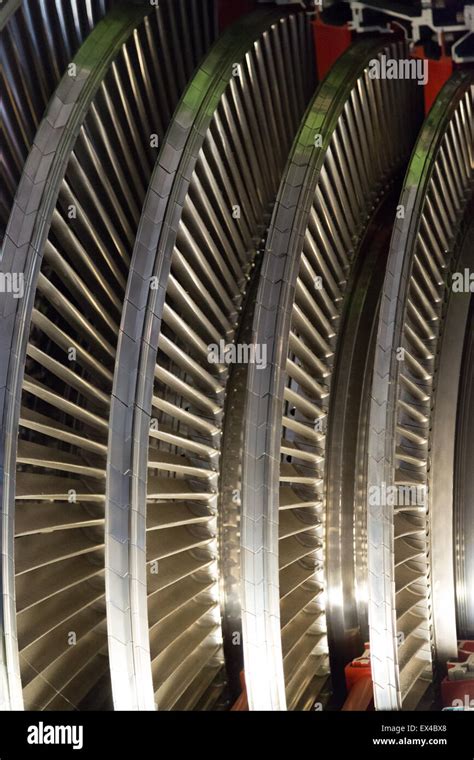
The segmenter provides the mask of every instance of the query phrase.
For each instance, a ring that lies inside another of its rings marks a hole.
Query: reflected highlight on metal
[[[364,9],[350,28],[328,24],[325,10],[315,20],[297,2],[287,7],[268,2],[247,15],[235,4],[235,22],[218,31],[234,12],[217,0],[132,0],[9,0],[0,13],[4,59],[4,189],[0,210],[3,245],[0,263],[0,430],[1,510],[0,705],[3,709],[54,710],[436,710],[444,705],[446,663],[457,657],[459,640],[474,638],[474,512],[472,495],[474,206],[474,79],[458,55],[457,67],[428,65],[429,81],[422,87],[405,64],[413,52],[397,28],[368,29]],[[393,80],[373,66],[383,58],[406,72]],[[355,689],[350,670],[358,666],[365,676]],[[423,122],[423,104],[435,101]],[[327,75],[316,84],[316,68]]]

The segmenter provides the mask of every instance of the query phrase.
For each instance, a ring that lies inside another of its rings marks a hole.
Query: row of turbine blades
[[[442,448],[442,418],[450,413],[437,386],[452,381],[440,360],[454,324],[456,350],[446,365],[473,368],[464,356],[470,322],[469,298],[460,306],[448,284],[456,267],[472,265],[473,79],[466,71],[452,76],[423,125],[420,89],[414,80],[370,79],[367,68],[376,57],[406,58],[407,46],[391,34],[354,43],[317,87],[310,17],[301,11],[264,7],[217,34],[215,0],[162,0],[158,3],[54,0],[42,9],[32,0],[7,4],[0,18],[5,44],[6,193],[2,207],[1,314],[2,595],[0,676],[3,706],[12,709],[229,710],[244,686],[250,709],[310,709],[317,701],[341,704],[343,667],[371,641],[375,705],[382,709],[415,709],[433,680],[438,652],[451,654],[456,644],[456,613],[464,619],[463,636],[472,624],[472,600],[465,589],[472,539],[449,578],[441,557],[447,548],[436,544],[444,498],[431,451],[442,466],[455,450]],[[368,501],[369,491],[393,486],[427,491],[429,500],[403,507]],[[472,524],[466,497],[451,499],[452,524]],[[439,580],[453,597],[448,617],[435,596]],[[457,610],[453,598],[463,584],[463,605]]]

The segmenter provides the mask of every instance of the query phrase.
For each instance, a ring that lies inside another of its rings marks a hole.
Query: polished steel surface
[[[469,325],[469,310],[472,297],[469,292],[459,293],[453,292],[451,287],[447,294],[436,374],[433,417],[431,436],[431,459],[428,485],[431,497],[430,546],[433,619],[434,659],[440,674],[444,674],[447,661],[457,657],[457,639],[465,637],[465,628],[456,624],[456,614],[462,615],[463,595],[455,590],[455,574],[456,558],[465,557],[468,563],[474,550],[472,532],[469,528],[469,488],[462,487],[458,493],[454,470],[468,457],[469,443],[457,429],[459,415],[469,415],[469,398],[461,395],[461,383],[466,389],[472,381],[472,369],[467,362],[463,369],[463,350],[468,350],[469,338],[472,329]],[[452,261],[452,270],[462,272],[474,263],[474,225],[472,221],[474,196],[471,200],[471,210],[467,209],[464,216],[469,228],[465,233],[465,224],[460,224],[459,238]],[[456,521],[462,519],[465,512],[466,526],[457,525]],[[463,585],[470,582],[468,574],[463,573]],[[464,594],[464,601],[469,602],[470,594]],[[456,499],[460,515],[456,514]],[[464,549],[459,553],[460,544]]]
[[[306,17],[266,10],[244,18],[221,37],[195,76],[178,108],[151,181],[135,249],[135,267],[129,283],[144,282],[143,268],[157,281],[154,289],[140,292],[139,308],[144,320],[135,399],[132,510],[137,517],[132,529],[132,544],[141,547],[146,543],[148,611],[152,671],[157,709],[191,709],[212,690],[215,703],[225,686],[219,589],[227,576],[225,558],[218,556],[220,454],[228,366],[210,363],[208,344],[233,343],[239,320],[239,310],[269,205],[274,199],[285,157],[312,89],[313,56]],[[280,51],[285,50],[294,63],[282,69]],[[172,518],[178,508],[183,512],[179,522]],[[253,674],[246,664],[247,681]],[[232,216],[236,204],[241,214]],[[243,629],[243,639],[253,633]],[[230,595],[239,589],[234,582]],[[238,519],[238,499],[234,507]]]
[[[387,498],[368,507],[369,616],[375,704],[378,709],[414,709],[432,680],[432,649],[450,653],[455,646],[454,609],[449,591],[452,577],[447,578],[448,609],[442,603],[443,589],[432,585],[442,583],[443,552],[453,557],[450,505],[436,503],[434,488],[433,427],[436,417],[437,358],[443,333],[447,278],[460,242],[460,227],[473,184],[473,84],[469,72],[459,73],[451,78],[438,97],[422,129],[408,170],[400,200],[405,216],[395,222],[382,299],[372,391],[368,486],[379,492],[384,488],[394,489],[398,499],[395,506]],[[442,515],[431,518],[434,510],[448,506],[446,541],[440,537]]]
[[[189,29],[193,2],[161,3],[159,9],[138,5],[120,7],[99,24],[75,56],[75,75],[66,74],[54,94],[26,165],[9,224],[2,267],[21,267],[28,284],[26,297],[18,303],[11,297],[9,313],[13,340],[3,432],[6,440],[5,517],[11,512],[16,495],[16,525],[7,521],[11,551],[6,577],[17,582],[10,595],[9,666],[12,670],[12,704],[42,709],[65,709],[108,704],[111,678],[116,707],[140,705],[146,693],[142,683],[133,692],[127,687],[129,677],[141,678],[140,660],[136,657],[124,687],[121,651],[128,643],[114,627],[115,611],[123,602],[121,585],[113,582],[115,552],[103,542],[109,419],[116,345],[132,247],[147,186],[159,145],[178,99],[206,44],[204,23]],[[181,72],[171,79],[170,39],[183,33],[182,24],[192,44],[172,63]],[[211,3],[201,9],[212,27]],[[35,510],[34,530],[22,531]],[[19,358],[26,351],[26,374]],[[160,88],[166,70],[169,86]],[[74,633],[73,646],[65,633]],[[17,424],[20,438],[15,450]],[[26,228],[25,216],[34,223]]]
[[[5,143],[3,147],[3,188],[0,210],[0,238],[3,240],[15,193],[29,152],[49,100],[73,56],[89,33],[112,5],[114,0],[41,0],[20,0],[20,2],[10,2],[2,12],[7,17],[1,19],[2,37],[2,121],[5,127]]]
[[[382,57],[400,63],[411,55],[395,29],[357,37],[316,89],[312,18],[297,3],[285,8],[269,2],[217,33],[226,15],[218,0],[9,0],[1,9],[4,140],[0,275],[0,437],[1,509],[0,709],[81,710],[347,710],[358,701],[352,692],[347,700],[345,667],[369,642],[376,710],[440,709],[440,680],[460,638],[474,638],[472,434],[472,322],[474,115],[472,71],[459,69],[450,78],[422,123],[423,90],[409,72],[394,79],[371,74]]]
[[[331,402],[327,428],[326,507],[327,604],[326,609],[332,686],[336,703],[341,707],[347,695],[344,665],[360,655],[368,638],[367,539],[366,523],[368,410],[378,311],[393,218],[399,193],[395,171],[374,208],[368,227],[359,247],[346,290],[346,304],[342,317],[331,389]]]
[[[88,451],[87,437],[75,427],[74,420],[93,427],[96,446],[105,450],[106,419],[104,413],[107,403],[99,392],[104,379],[98,378],[92,383],[68,367],[68,353],[60,362],[51,349],[43,350],[54,335],[62,337],[90,367],[93,361],[74,335],[62,334],[60,321],[43,317],[39,299],[50,295],[59,315],[65,300],[76,321],[87,324],[84,315],[71,298],[59,288],[52,272],[58,272],[64,284],[67,274],[71,293],[84,295],[84,306],[104,323],[105,334],[97,336],[97,324],[88,328],[106,372],[113,353],[104,312],[111,306],[117,311],[118,298],[113,293],[101,304],[105,291],[103,275],[94,267],[76,232],[64,221],[71,198],[71,183],[67,170],[75,171],[74,155],[68,160],[80,133],[86,111],[101,82],[105,70],[144,12],[136,8],[104,20],[75,58],[75,76],[65,75],[51,100],[26,164],[10,217],[2,259],[2,273],[10,269],[24,277],[26,295],[20,300],[8,292],[3,304],[4,344],[11,351],[6,369],[6,390],[2,410],[2,450],[4,459],[3,522],[4,577],[7,655],[11,705],[45,706],[58,696],[65,704],[70,698],[61,698],[62,678],[59,654],[78,656],[83,648],[86,664],[91,658],[90,650],[99,651],[105,643],[103,636],[105,617],[86,604],[85,615],[95,615],[79,648],[69,646],[64,634],[60,647],[45,647],[40,637],[26,631],[22,621],[37,613],[36,605],[47,605],[50,590],[61,592],[69,585],[63,563],[71,570],[75,583],[97,577],[101,584],[100,558],[104,542],[97,528],[87,525],[87,513],[82,516],[87,526],[73,531],[70,549],[62,540],[67,536],[60,531],[15,537],[15,498],[19,512],[25,501],[54,502],[77,498],[68,489],[75,489],[78,501],[103,502],[104,467],[99,453],[95,451],[95,469],[87,468],[87,460],[73,458],[76,472],[86,472],[86,480],[68,480],[56,474],[49,477],[51,455],[44,440],[22,463],[22,448],[17,449],[18,429],[30,429],[30,414],[22,411],[22,405],[36,413],[46,414],[47,440],[62,440],[62,433],[56,434],[56,422],[63,426],[70,414],[74,423],[65,432],[76,435],[80,450]],[[86,270],[86,283],[61,253],[65,237],[67,250],[73,251]],[[52,560],[55,579],[46,584],[40,582],[46,567]],[[93,402],[89,410],[75,405],[76,392]],[[97,678],[103,673],[103,658],[99,655]],[[89,289],[92,282],[99,288],[96,298]],[[123,283],[123,274],[113,265],[114,272]],[[83,225],[83,215],[79,214],[76,225]],[[55,630],[61,622],[61,617],[52,623]],[[63,390],[55,386],[56,379],[63,383]],[[73,464],[64,461],[62,471]],[[87,553],[98,563],[88,562]],[[55,660],[60,672],[53,672]],[[78,614],[85,617],[80,603]]]
[[[247,593],[261,593],[260,609],[265,611],[256,636],[247,654],[256,674],[248,701],[255,708],[294,709],[310,680],[318,675],[321,688],[329,671],[326,611],[342,603],[338,588],[327,585],[326,445],[328,418],[331,414],[331,383],[348,280],[358,247],[377,197],[407,157],[417,124],[417,91],[413,81],[392,87],[387,80],[371,80],[366,73],[370,60],[385,53],[395,58],[405,53],[402,44],[373,40],[353,46],[337,62],[316,94],[295,143],[270,226],[254,324],[254,343],[268,342],[269,366],[261,373],[252,366],[249,372],[244,471],[242,530],[251,540],[243,561]],[[413,121],[401,125],[400,112],[408,113]],[[365,134],[361,144],[354,140],[354,134]],[[259,557],[259,564],[251,562],[254,551]],[[364,133],[364,122],[371,129]]]
[[[473,389],[474,377],[474,323],[473,298],[471,293],[459,393],[456,446],[456,468],[454,486],[455,576],[457,625],[459,639],[472,639],[474,635],[474,513],[473,497],[474,491],[472,459],[473,433],[474,393]],[[474,257],[474,226],[472,222],[465,243],[465,251],[472,267]]]

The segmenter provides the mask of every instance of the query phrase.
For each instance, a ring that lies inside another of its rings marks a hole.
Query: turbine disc
[[[131,545],[131,567],[144,567],[144,526],[146,517],[147,594],[151,660],[155,699],[159,709],[183,709],[215,705],[225,685],[219,598],[219,580],[239,572],[238,567],[220,566],[217,558],[220,465],[224,405],[228,373],[224,359],[210,362],[208,345],[234,344],[238,315],[256,253],[294,131],[311,93],[314,59],[305,15],[262,11],[243,19],[222,36],[191,82],[172,123],[151,181],[135,249],[134,265],[123,323],[139,314],[131,341],[124,342],[116,373],[127,372],[130,347],[134,356],[141,350],[137,371],[135,396],[121,399],[133,412],[133,471]],[[144,587],[138,570],[135,607],[143,611]],[[136,646],[143,645],[143,626],[136,634]],[[286,51],[288,66],[282,68],[281,50]],[[146,288],[151,275],[155,287]],[[235,523],[239,505],[233,504]],[[128,458],[122,471],[127,474]]]
[[[109,414],[116,349],[131,252],[149,177],[167,126],[180,95],[213,34],[213,3],[190,2],[161,2],[159,9],[148,5],[124,6],[111,11],[89,36],[74,60],[75,72],[64,76],[51,100],[25,167],[10,219],[1,270],[21,273],[25,282],[25,297],[19,301],[11,294],[5,308],[11,348],[2,430],[6,450],[4,512],[10,543],[4,582],[9,594],[11,628],[7,632],[12,704],[39,709],[72,709],[110,704],[110,695],[104,579],[104,512]],[[171,56],[170,46],[184,36],[190,44]],[[15,550],[13,556],[13,505],[16,498]],[[115,604],[113,586],[106,604]]]
[[[432,679],[432,647],[447,655],[457,654],[453,570],[452,498],[439,498],[443,482],[449,486],[451,462],[441,453],[442,439],[454,440],[439,422],[446,400],[436,387],[444,378],[442,337],[447,313],[448,279],[463,241],[463,220],[473,186],[473,80],[469,72],[455,74],[442,89],[420,133],[405,180],[400,203],[406,214],[394,227],[384,287],[374,363],[369,441],[369,488],[396,494],[396,502],[383,498],[368,509],[370,620],[375,705],[379,709],[415,709]],[[463,340],[461,335],[457,360],[460,364]],[[450,413],[455,422],[456,406],[453,400]],[[439,598],[436,581],[444,583]]]
[[[398,27],[365,27],[368,17],[335,31],[326,27],[336,7],[313,14],[306,3],[253,3],[259,10],[242,16],[242,2],[198,0],[4,0],[0,14],[3,47],[4,191],[0,204],[0,453],[1,499],[0,710],[355,710],[431,710],[446,706],[446,664],[457,659],[461,641],[474,638],[473,362],[474,178],[474,73],[459,61],[423,122],[423,101],[431,98],[446,68],[421,59]],[[336,50],[347,47],[316,89],[316,54],[323,69]],[[364,681],[352,690],[350,673],[360,664]],[[420,39],[428,56],[428,26]],[[330,51],[319,48],[326,31]],[[453,47],[456,60],[467,42]]]
[[[359,258],[362,240],[382,195],[406,162],[417,128],[419,108],[415,83],[369,78],[369,63],[384,54],[396,59],[407,55],[403,44],[373,40],[354,45],[338,60],[321,85],[308,110],[290,156],[270,227],[253,328],[255,344],[268,344],[269,366],[264,374],[250,367],[247,398],[242,532],[253,537],[243,560],[245,591],[263,588],[265,619],[256,641],[248,646],[247,661],[255,671],[248,703],[255,709],[311,708],[323,688],[329,671],[327,627],[337,607],[345,606],[339,574],[344,563],[351,564],[331,538],[337,517],[327,510],[327,440],[333,418],[332,379],[338,363],[341,323],[351,295],[351,279]],[[346,646],[347,631],[338,629],[332,633],[336,645]],[[352,535],[354,505],[351,501],[345,531]],[[400,113],[410,115],[403,124]],[[328,539],[332,554],[327,556]]]
[[[49,100],[68,64],[86,37],[113,4],[113,0],[61,0],[50,2],[34,0],[21,0],[21,2],[10,2],[0,15],[0,26],[4,51],[1,82],[4,98],[2,102],[2,117],[5,127],[5,141],[3,161],[4,190],[0,210],[0,238],[3,240],[15,193],[20,181],[22,171]]]

